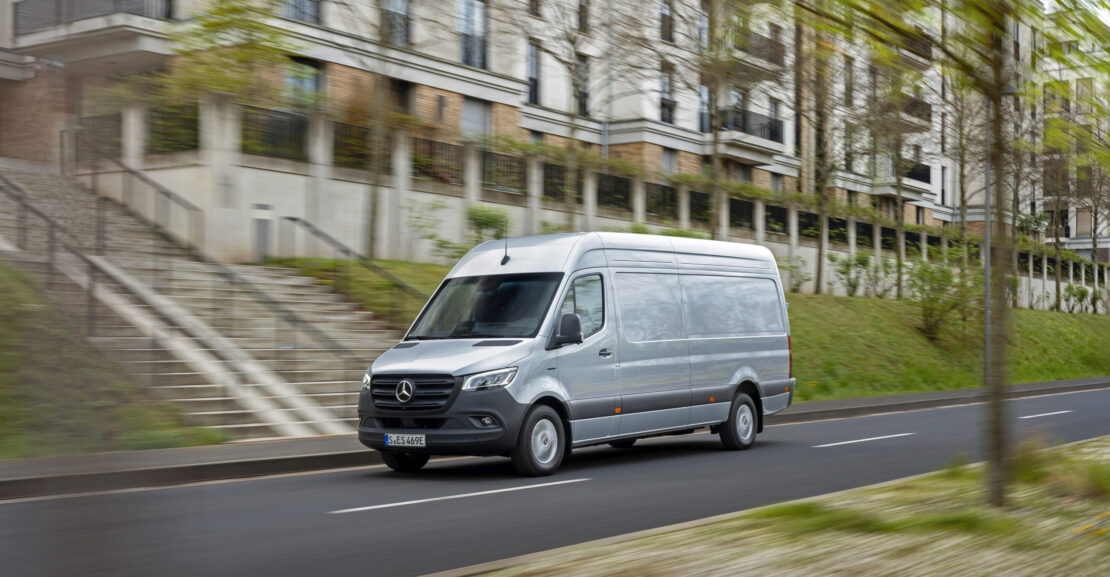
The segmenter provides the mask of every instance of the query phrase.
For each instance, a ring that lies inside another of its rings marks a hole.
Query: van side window
[[[617,292],[620,315],[624,336],[631,342],[645,342],[682,339],[686,338],[683,322],[678,276],[674,274],[644,273],[617,273],[615,285]]]
[[[565,314],[577,314],[580,318],[584,338],[588,338],[599,331],[604,323],[604,296],[602,276],[594,274],[580,277],[574,280],[561,307],[560,315]]]
[[[711,337],[768,334],[783,334],[785,330],[777,286],[771,279],[761,278],[698,275],[683,275],[681,279],[689,336],[694,337]]]

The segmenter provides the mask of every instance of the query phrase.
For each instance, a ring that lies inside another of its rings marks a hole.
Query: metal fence
[[[245,153],[297,160],[307,160],[307,145],[308,119],[302,114],[258,108],[244,105],[242,111],[241,150]]]
[[[780,143],[784,143],[784,122],[756,112],[739,108],[720,110],[720,117],[721,130],[728,131],[737,131]]]
[[[730,226],[741,228],[750,229],[754,229],[754,203],[747,200],[735,198],[730,198],[729,201],[730,210],[729,214]]]
[[[172,17],[172,0],[23,0],[13,4],[14,22],[14,35],[26,34],[85,19],[116,14],[130,14],[154,19],[165,20]]]
[[[120,113],[85,117],[79,120],[81,138],[76,140],[76,161],[83,161],[120,158],[122,151],[122,118]]]
[[[672,219],[678,219],[678,207],[677,192],[674,187],[667,185],[655,183],[645,183],[645,210],[646,214]]]
[[[430,179],[452,184],[463,184],[463,163],[464,150],[462,146],[419,138],[412,138],[412,177]]]
[[[815,239],[820,238],[820,218],[818,214],[808,212],[798,211],[797,216],[798,233],[800,237]]]
[[[874,224],[862,222],[856,222],[856,246],[859,247],[873,248],[873,238]]]
[[[693,222],[708,223],[711,209],[710,196],[708,193],[697,191],[690,191],[689,196],[689,202],[690,220]]]
[[[787,226],[788,212],[786,208],[781,206],[765,205],[765,231],[769,233],[788,234]]]
[[[335,121],[332,123],[333,155],[333,165],[342,167],[366,170],[380,170],[382,174],[390,174],[392,167],[392,140],[387,134],[376,147],[372,139],[372,132],[370,128],[365,126]]]
[[[197,103],[161,106],[149,109],[147,115],[148,132],[145,144],[146,154],[156,154],[195,150],[199,149],[199,108]]]
[[[778,66],[784,65],[785,46],[782,42],[754,32],[748,32],[737,35],[735,43],[735,47],[751,55]]]
[[[597,206],[623,210],[631,210],[631,181],[627,178],[613,175],[603,174],[597,175]]]
[[[515,193],[522,193],[525,189],[525,158],[488,151],[482,151],[482,186],[485,188]]]

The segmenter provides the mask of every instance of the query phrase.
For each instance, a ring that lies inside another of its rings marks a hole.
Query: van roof
[[[651,266],[657,268],[713,268],[754,270],[777,274],[774,256],[766,247],[750,244],[645,234],[610,232],[584,232],[531,236],[489,241],[476,246],[459,261],[447,276],[454,277],[541,272],[569,272],[594,266]],[[502,260],[506,252],[510,258],[502,265]]]

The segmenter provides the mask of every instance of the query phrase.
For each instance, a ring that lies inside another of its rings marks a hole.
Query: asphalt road
[[[640,441],[633,449],[591,448],[576,452],[555,476],[537,479],[515,478],[507,459],[473,458],[435,462],[418,474],[403,475],[378,467],[80,496],[0,502],[0,574],[16,576],[129,576],[134,575],[399,576],[418,575],[912,475],[941,467],[957,456],[978,460],[984,405],[966,406],[768,427],[750,452],[725,452],[715,436],[700,434]],[[1110,389],[1010,401],[1007,407],[1019,439],[1036,435],[1053,444],[1110,434]]]

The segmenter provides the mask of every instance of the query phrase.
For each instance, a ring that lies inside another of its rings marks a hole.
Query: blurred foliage
[[[81,338],[83,327],[75,326],[41,297],[42,290],[32,278],[0,262],[0,458],[40,456],[44,455],[171,447],[217,443],[226,440],[225,435],[208,429],[186,427],[173,406],[150,399],[147,390],[131,382],[121,367],[106,358],[103,353]]]

